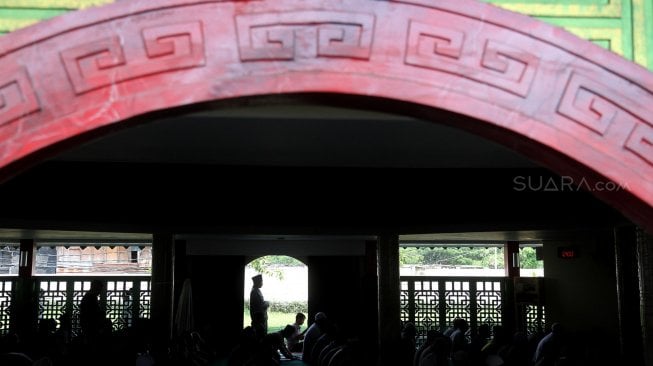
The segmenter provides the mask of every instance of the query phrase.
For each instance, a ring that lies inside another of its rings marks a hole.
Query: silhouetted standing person
[[[252,277],[253,284],[252,289],[250,293],[250,314],[252,321],[252,326],[257,329],[257,324],[266,334],[268,328],[267,324],[268,318],[267,312],[269,304],[264,298],[260,289],[262,288],[263,284],[263,280],[262,275],[258,274],[258,275]],[[256,312],[261,314],[264,316],[255,316]]]
[[[100,305],[99,296],[103,288],[103,283],[98,280],[92,280],[90,289],[83,297],[80,304],[80,324],[83,335],[87,343],[95,343],[105,328],[106,322],[106,317],[104,312]]]

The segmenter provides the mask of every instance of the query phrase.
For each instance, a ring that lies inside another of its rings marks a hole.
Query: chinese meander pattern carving
[[[152,111],[227,98],[289,93],[316,92],[361,95],[397,100],[432,109],[433,121],[443,109],[471,118],[466,129],[510,145],[559,173],[610,179],[629,188],[616,192],[595,193],[640,224],[653,229],[653,74],[592,44],[539,21],[472,0],[402,0],[386,1],[360,0],[342,1],[294,0],[224,1],[176,0],[157,2],[135,0],[70,14],[12,33],[0,40],[0,168],[21,161],[29,163],[40,150],[98,128]],[[5,177],[16,173],[8,168],[0,171]]]

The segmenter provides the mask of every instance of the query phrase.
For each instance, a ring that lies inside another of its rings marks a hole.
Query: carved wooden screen
[[[442,332],[452,325],[454,318],[463,318],[470,324],[470,334],[474,334],[480,325],[485,324],[491,327],[504,324],[505,306],[510,299],[506,295],[511,292],[512,281],[504,277],[407,277],[401,277],[400,300],[402,322],[412,322],[418,330],[418,343],[424,340],[428,330],[434,329]],[[544,329],[545,313],[545,305],[524,305],[517,308],[519,320],[516,328],[531,334],[540,332]]]
[[[0,282],[0,336],[5,335],[10,332],[12,317],[11,319],[12,312],[12,308],[11,306],[14,295],[15,287],[15,279],[2,279]]]
[[[104,283],[104,289],[100,296],[100,301],[113,325],[114,330],[125,329],[130,326],[135,318],[150,318],[150,309],[151,283],[148,277],[122,277],[116,278],[96,277]],[[54,319],[58,321],[59,317],[65,313],[71,316],[73,334],[80,334],[79,313],[79,305],[85,293],[90,289],[91,279],[71,278],[64,278],[59,277],[51,279],[42,278],[37,280],[39,290],[38,301],[38,319]]]

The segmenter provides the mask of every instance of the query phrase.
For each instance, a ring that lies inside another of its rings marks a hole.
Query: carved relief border
[[[489,21],[492,25],[514,34],[511,39],[516,40],[516,45],[503,43],[495,38],[500,34],[484,26],[485,33],[479,35],[478,30],[468,31],[478,39],[472,40],[467,29],[453,21],[435,20],[427,23],[410,19],[405,61],[407,65],[434,70],[478,82],[505,91],[522,98],[524,105],[538,104],[537,114],[529,114],[530,118],[547,126],[553,126],[549,120],[561,117],[594,133],[596,138],[585,140],[583,136],[578,136],[574,128],[565,129],[563,124],[555,125],[558,130],[576,138],[579,145],[585,144],[589,148],[606,155],[607,159],[632,167],[633,160],[626,161],[618,156],[633,157],[643,164],[638,173],[650,176],[648,169],[653,168],[652,121],[648,119],[653,113],[653,90],[640,80],[629,80],[593,60],[592,54],[578,54],[576,49],[567,49],[558,44],[556,39],[543,39],[517,28],[516,24],[502,23],[495,20]],[[422,7],[425,11],[442,12],[470,20],[458,9],[447,9],[448,5],[424,0],[392,0],[393,3]],[[562,91],[562,99],[553,104],[531,99],[530,95],[535,89],[539,99],[547,95],[554,99],[557,93],[549,88],[553,85],[541,81],[554,79],[566,74],[571,76],[567,83],[555,86]],[[605,78],[621,84],[624,88],[616,89],[602,84],[600,80]],[[531,48],[524,48],[518,37],[527,37],[531,43]],[[485,21],[470,16],[480,27]],[[602,140],[605,147],[596,150],[597,143]],[[598,48],[589,50],[598,55],[603,51]],[[560,151],[569,150],[572,156],[574,150],[560,146]],[[629,102],[627,95],[632,95],[637,102]],[[542,49],[549,49],[553,56],[544,54]],[[544,107],[553,106],[552,110]]]
[[[30,133],[40,130],[63,134],[55,128],[58,121],[67,118],[56,105],[71,93],[88,103],[83,108],[106,104],[106,87],[128,83],[120,97],[135,99],[140,88],[153,87],[171,95],[163,102],[144,101],[136,113],[118,102],[122,114],[101,117],[104,125],[152,109],[215,98],[238,96],[245,79],[260,82],[261,89],[246,89],[261,93],[300,92],[304,90],[348,93],[397,98],[470,115],[488,123],[505,127],[574,157],[574,152],[586,148],[593,169],[631,173],[633,179],[650,175],[653,164],[652,77],[636,78],[642,72],[603,54],[593,57],[570,47],[577,44],[583,51],[584,43],[563,37],[533,20],[475,4],[471,10],[452,7],[453,1],[406,0],[382,2],[353,0],[349,2],[305,0],[225,2],[222,27],[213,27],[217,14],[185,13],[210,3],[166,0],[170,6],[166,11],[173,16],[168,20],[151,16],[161,10],[150,4],[131,22],[131,14],[114,13],[114,17],[105,19],[96,11],[96,21],[82,26],[70,17],[70,30],[57,30],[51,38],[59,38],[60,46],[51,50],[48,73],[61,77],[65,84],[34,90],[44,80],[59,80],[39,70],[32,46],[23,36],[16,46],[0,41],[12,63],[0,75],[0,126],[5,132],[8,125],[30,126]],[[182,71],[194,76],[188,90],[194,87],[206,89],[204,94],[183,99],[157,75]],[[548,134],[561,133],[577,138],[572,147],[556,145]],[[520,129],[518,121],[547,130],[541,135]],[[218,84],[228,77],[233,88],[229,94],[219,94]],[[229,56],[219,65],[210,63],[217,48]],[[34,44],[51,41],[43,29],[39,29]],[[501,109],[514,118],[513,125],[501,124]],[[88,37],[69,37],[75,41],[67,43],[67,32],[88,32]],[[312,77],[321,78],[321,85],[309,85]],[[10,52],[26,54],[24,63]],[[284,76],[286,85],[277,85],[279,74]],[[468,31],[476,25],[483,29],[482,33]],[[352,79],[370,87],[347,84]],[[15,141],[31,139],[25,136],[13,136]],[[128,27],[115,27],[121,18]],[[603,81],[604,77],[618,80],[616,84]],[[533,31],[518,28],[533,24]],[[222,1],[209,4],[221,9]],[[469,105],[455,104],[468,98]],[[389,39],[380,37],[380,33],[393,35]],[[385,32],[389,23],[397,27]],[[226,34],[210,32],[228,29]],[[35,143],[33,151],[43,147]],[[470,86],[481,86],[472,92]]]
[[[41,109],[39,101],[30,79],[27,69],[23,67],[10,69],[0,72],[0,127],[27,115],[37,112]]]
[[[375,16],[368,13],[321,11],[315,11],[292,11],[280,13],[266,13],[238,15],[235,20],[241,61],[261,61],[284,60],[289,61],[298,58],[329,57],[337,57],[369,60],[374,32]]]
[[[561,115],[595,133],[605,140],[608,145],[620,146],[627,151],[634,154],[648,164],[653,166],[653,122],[649,120],[650,116],[640,116],[638,110],[630,100],[622,93],[599,82],[579,72],[572,72],[570,76],[558,105],[556,112]],[[621,129],[622,133],[610,133],[610,129]],[[653,105],[653,97],[647,102]]]
[[[123,44],[125,35],[121,36],[117,35],[112,36],[69,48],[60,52],[60,56],[70,81],[76,93],[81,94],[117,83],[153,74],[201,66],[205,64],[203,31],[201,21],[187,23],[169,24],[143,28],[140,35],[128,35],[141,37],[143,45],[143,55],[127,57]]]
[[[511,46],[490,38],[486,39],[480,53],[476,51],[475,45],[470,45],[465,31],[431,24],[426,24],[411,20],[409,26],[405,63],[411,65],[445,72],[484,83],[511,93],[524,99],[528,94],[536,74],[539,60],[537,56],[527,51]]]

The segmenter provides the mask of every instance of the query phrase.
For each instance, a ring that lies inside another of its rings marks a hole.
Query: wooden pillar
[[[508,285],[506,289],[506,299],[508,299],[504,305],[503,310],[503,325],[510,335],[519,328],[521,328],[520,321],[522,309],[519,309],[514,294],[514,288],[515,278],[520,278],[519,249],[519,241],[507,241],[504,245],[504,260],[505,274],[508,278]]]
[[[175,246],[173,235],[169,233],[155,233],[153,236],[152,259],[152,279],[151,318],[154,329],[155,338],[154,343],[155,352],[165,352],[167,346],[172,336],[173,323],[174,281],[174,250]]]
[[[246,260],[245,256],[235,255],[189,255],[186,259],[188,263],[188,272],[192,282],[195,327],[202,333],[206,342],[216,347],[218,357],[226,357],[239,341],[238,335],[243,328],[244,291],[243,284],[247,285],[246,291],[248,295],[252,280],[244,277]],[[266,291],[265,285],[262,290],[265,297]],[[247,326],[250,322],[248,313],[247,315]]]
[[[386,366],[393,366],[397,365],[398,360],[396,360],[397,352],[400,336],[400,289],[399,266],[399,254],[398,235],[380,235],[377,244],[378,302],[379,326],[379,365]]]
[[[620,341],[620,351],[622,364],[639,366],[644,365],[643,352],[643,346],[640,311],[640,291],[637,252],[637,235],[635,226],[623,226],[615,229],[615,250],[617,285],[619,331]]]
[[[17,280],[15,298],[12,307],[14,311],[14,324],[17,334],[23,339],[27,339],[35,329],[36,325],[37,297],[37,293],[32,275],[33,275],[33,269],[35,249],[35,244],[33,239],[21,239],[20,244],[19,269],[19,275]]]
[[[364,364],[369,365],[375,364],[378,353],[379,327],[378,304],[378,287],[377,264],[377,241],[367,241],[365,244],[365,257],[363,281],[363,296],[362,301],[364,309],[370,309],[361,314],[362,327],[367,331],[362,333],[365,350],[365,355]]]
[[[173,310],[173,314],[176,314],[178,302],[185,279],[189,278],[189,274],[187,268],[186,245],[186,240],[176,240],[174,244],[173,282],[174,296]]]
[[[175,240],[174,244],[173,269],[172,284],[173,282],[173,291],[172,316],[173,328],[172,333],[175,338],[179,333],[178,324],[175,323],[181,296],[181,292],[185,281],[189,276],[187,272],[186,257],[186,240]],[[192,289],[192,282],[191,287]]]
[[[641,229],[637,229],[637,245],[638,269],[639,284],[642,339],[644,364],[648,366],[653,366],[653,237],[645,232]]]

